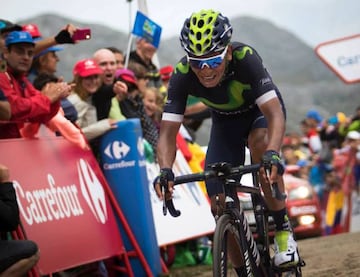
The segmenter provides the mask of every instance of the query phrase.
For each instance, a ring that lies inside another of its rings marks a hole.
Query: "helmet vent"
[[[200,19],[197,24],[198,28],[202,28],[203,27],[205,23],[203,19]]]
[[[202,49],[202,48],[201,44],[196,44],[196,48],[199,53]]]

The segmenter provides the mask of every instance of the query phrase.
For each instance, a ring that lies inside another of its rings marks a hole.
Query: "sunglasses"
[[[198,69],[202,69],[205,67],[207,67],[213,69],[218,67],[222,62],[227,52],[228,46],[226,46],[224,50],[221,54],[207,58],[202,59],[198,58],[191,57],[187,55],[187,59],[191,67],[197,68]]]

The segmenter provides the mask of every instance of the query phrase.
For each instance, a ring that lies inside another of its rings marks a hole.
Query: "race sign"
[[[356,35],[339,39],[323,43],[319,45],[315,48],[315,52],[324,63],[345,83],[353,83],[360,82],[360,34]]]

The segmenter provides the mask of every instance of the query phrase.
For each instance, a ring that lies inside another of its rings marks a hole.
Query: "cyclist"
[[[159,174],[168,180],[169,192],[166,198],[171,197],[173,190],[173,184],[174,176],[172,168],[176,153],[176,135],[183,120],[188,95],[196,96],[204,103],[211,108],[212,124],[206,159],[206,165],[217,162],[228,162],[235,166],[243,164],[245,155],[245,145],[249,147],[253,162],[261,162],[260,180],[267,205],[271,211],[276,225],[274,264],[279,267],[287,267],[298,263],[297,245],[293,237],[292,230],[288,218],[284,200],[277,200],[271,196],[270,184],[277,182],[281,192],[284,192],[284,183],[282,178],[283,168],[280,162],[279,153],[285,130],[285,108],[281,95],[264,66],[260,57],[253,47],[239,42],[230,42],[233,30],[228,18],[213,10],[202,10],[193,14],[185,20],[180,36],[181,45],[187,54],[178,63],[170,80],[167,99],[162,117],[158,147],[158,161],[161,169]],[[218,213],[219,208],[216,204],[216,194],[224,201],[222,186],[215,181],[206,182],[207,192],[211,200],[211,209],[214,216]],[[235,250],[230,250],[230,257],[239,276],[244,269],[241,260],[233,254]],[[156,193],[160,199],[164,198],[157,178],[154,182]],[[271,166],[271,173],[268,178],[265,172],[265,166]],[[234,199],[238,200],[234,190]]]

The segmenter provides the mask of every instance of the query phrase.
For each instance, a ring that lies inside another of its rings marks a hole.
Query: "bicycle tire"
[[[237,232],[233,225],[231,216],[228,214],[223,214],[217,221],[215,230],[213,238],[213,277],[226,277],[229,269],[227,251],[227,237],[230,232],[236,236],[239,240]]]
[[[228,271],[231,270],[230,264],[228,263],[229,259],[227,254],[228,246],[228,241],[227,239],[229,234],[232,234],[239,248],[239,253],[244,261],[246,260],[243,253],[248,253],[248,248],[243,243],[247,243],[245,237],[241,238],[239,233],[238,226],[234,222],[233,217],[229,214],[223,214],[218,220],[216,226],[214,235],[213,246],[213,277],[224,277],[228,276]],[[254,268],[251,269],[253,276],[258,276],[260,275],[255,273]],[[246,251],[241,251],[240,249],[246,249]]]

